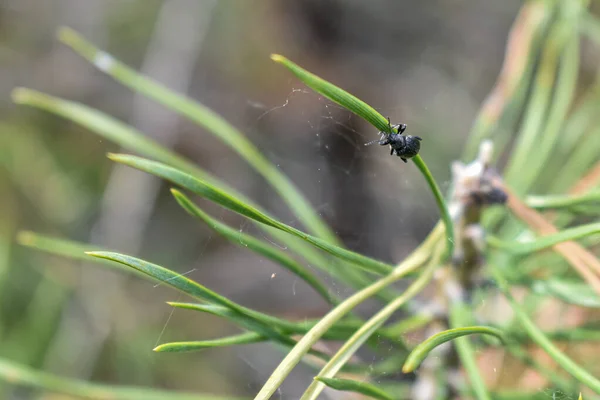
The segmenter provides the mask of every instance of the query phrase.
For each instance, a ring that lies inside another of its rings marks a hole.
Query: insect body
[[[388,118],[389,131],[380,131],[379,134],[381,135],[380,139],[364,144],[369,145],[377,143],[383,146],[389,145],[391,150],[390,155],[396,154],[399,157],[406,163],[408,159],[413,157],[419,153],[421,137],[409,135],[405,136],[402,134],[406,129],[406,124],[391,125],[390,119]]]

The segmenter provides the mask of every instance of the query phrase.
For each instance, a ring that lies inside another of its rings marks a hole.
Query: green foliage
[[[333,378],[337,372],[341,370],[344,365],[354,354],[391,316],[398,308],[404,304],[410,299],[415,296],[432,280],[434,270],[439,266],[440,259],[438,251],[429,264],[421,273],[419,277],[406,289],[402,295],[390,303],[370,319],[355,333],[346,342],[321,370],[317,377],[327,379]],[[301,400],[317,399],[324,386],[318,383],[323,381],[318,379],[308,387]]]
[[[146,78],[95,47],[84,39],[77,33],[69,28],[63,27],[58,32],[58,39],[101,70],[128,87],[156,101],[190,119],[213,134],[234,150],[268,181],[288,204],[298,217],[315,235],[333,243],[339,242],[336,237],[320,218],[304,197],[295,187],[273,164],[269,162],[249,140],[223,118],[208,108],[167,89],[161,85]]]
[[[231,313],[231,318],[247,329],[255,331],[260,334],[268,337],[274,341],[287,345],[295,344],[295,341],[284,334],[277,329],[272,328],[265,320],[270,321],[269,317],[258,312],[242,306],[191,280],[182,275],[160,266],[132,257],[110,252],[87,252],[87,254],[93,257],[113,261],[132,268],[147,275],[149,277],[174,288],[194,298],[221,306]],[[323,355],[315,351],[313,354]]]
[[[253,237],[238,231],[223,224],[211,217],[194,204],[182,193],[173,188],[171,192],[179,204],[191,215],[200,219],[217,232],[225,237],[235,244],[246,248],[264,256],[285,268],[303,280],[325,299],[325,300],[334,304],[340,301],[330,295],[328,289],[314,275],[298,262],[284,252]]]
[[[542,295],[546,295],[555,297],[568,304],[591,308],[600,308],[600,295],[593,290],[590,286],[578,281],[568,281],[556,279],[550,279],[543,281],[533,281],[530,286],[535,293]]]
[[[386,132],[390,131],[389,122],[379,113],[375,109],[353,95],[315,75],[307,71],[281,55],[272,55],[271,58],[275,61],[282,64],[298,77],[300,80],[313,90],[361,117],[371,124],[380,131]],[[435,198],[443,221],[446,228],[446,235],[447,245],[446,256],[448,257],[453,253],[454,241],[454,231],[451,219],[443,196],[438,186],[425,163],[419,155],[416,155],[413,160],[426,180]]]
[[[331,388],[342,391],[349,391],[358,393],[380,400],[392,400],[393,397],[377,387],[367,382],[359,382],[347,379],[331,378],[325,378],[316,376],[315,380],[324,384]]]
[[[485,334],[495,336],[503,342],[505,341],[503,332],[498,329],[484,326],[470,326],[468,327],[456,328],[443,331],[436,334],[421,343],[413,349],[407,358],[401,370],[406,373],[412,372],[416,369],[432,350],[441,345],[448,342],[463,336],[478,334]]]
[[[318,322],[318,320],[312,319],[308,319],[297,322],[293,322],[261,313],[253,313],[254,317],[265,325],[279,329],[288,334],[304,334]],[[202,304],[175,302],[168,302],[169,305],[178,308],[208,313],[224,318],[236,323],[239,319],[236,312],[227,307],[220,306],[213,304]],[[328,339],[338,340],[346,338],[361,326],[361,321],[357,320],[347,320],[340,322],[333,327],[324,337]],[[382,336],[390,338],[388,334],[382,333]]]
[[[596,378],[557,348],[547,336],[535,324],[514,298],[510,292],[509,287],[507,282],[496,267],[493,271],[495,277],[503,293],[509,301],[516,316],[522,327],[530,338],[537,344],[554,360],[566,371],[588,387],[595,391],[596,393],[600,393],[600,380]]]
[[[157,346],[153,350],[157,352],[186,352],[202,350],[207,348],[220,347],[226,347],[234,345],[247,344],[260,342],[268,340],[268,337],[267,337],[255,332],[246,332],[244,333],[230,336],[216,339],[196,341],[176,342],[167,343]]]
[[[98,400],[112,400],[116,399],[127,400],[235,400],[240,398],[206,395],[195,393],[182,393],[137,387],[122,387],[111,385],[105,385],[95,384],[73,379],[62,378],[35,370],[0,358],[0,378],[19,385],[67,395],[83,399]]]
[[[249,199],[203,169],[169,149],[165,148],[133,128],[96,110],[80,104],[64,100],[31,90],[20,88],[13,91],[13,98],[16,103],[36,107],[73,121],[85,127],[105,139],[115,143],[128,150],[136,152],[169,165],[206,182],[220,190],[226,191],[239,200],[250,206],[261,209]],[[339,266],[321,255],[308,245],[291,237],[287,234],[266,227],[261,224],[257,224],[277,241],[284,244],[315,266],[324,269],[342,281],[356,287],[361,287],[365,280],[353,271],[339,270],[343,266]]]
[[[592,191],[579,195],[565,195],[543,196],[528,196],[526,200],[528,205],[533,208],[544,210],[545,209],[563,209],[576,211],[578,207],[585,206],[595,207],[597,209],[600,205],[600,191]]]
[[[195,299],[198,303],[168,302],[174,308],[212,314],[241,328],[241,333],[212,339],[165,343],[155,347],[155,352],[184,352],[269,341],[287,352],[254,399],[267,400],[273,395],[298,363],[306,362],[318,371],[301,400],[316,400],[325,387],[355,392],[378,399],[395,398],[379,385],[335,376],[341,371],[359,371],[363,376],[394,373],[414,371],[431,352],[443,344],[453,344],[461,363],[453,366],[465,370],[469,384],[460,390],[479,399],[535,397],[524,391],[502,392],[487,388],[470,335],[481,335],[484,348],[498,343],[484,339],[490,335],[500,339],[500,348],[538,372],[554,386],[566,391],[578,389],[580,385],[600,394],[600,381],[581,364],[558,348],[553,340],[600,341],[597,326],[593,325],[549,331],[541,330],[531,316],[541,307],[539,299],[555,298],[568,305],[593,309],[600,305],[599,295],[588,283],[575,278],[568,263],[560,260],[545,270],[554,273],[549,280],[534,276],[529,272],[545,266],[541,257],[557,243],[597,239],[600,224],[577,220],[578,215],[596,215],[599,197],[597,187],[585,193],[561,194],[598,162],[598,151],[588,140],[594,132],[595,112],[600,101],[598,81],[574,107],[579,69],[579,30],[600,44],[600,23],[587,12],[585,1],[560,2],[532,1],[523,7],[541,12],[539,20],[531,25],[531,54],[522,55],[518,76],[503,77],[512,83],[494,119],[484,106],[473,130],[472,140],[488,137],[502,122],[500,115],[509,111],[509,104],[526,104],[519,127],[503,127],[518,132],[509,151],[504,183],[518,197],[533,191],[542,195],[526,197],[529,207],[561,211],[555,223],[560,229],[556,234],[534,236],[530,229],[501,209],[486,213],[483,228],[494,233],[487,236],[485,249],[477,249],[479,258],[488,260],[489,270],[514,313],[514,319],[496,327],[474,325],[476,309],[466,296],[450,296],[448,288],[465,282],[446,282],[435,273],[460,269],[462,265],[451,265],[455,250],[464,239],[466,230],[449,211],[448,204],[421,156],[412,158],[437,202],[441,220],[421,245],[396,266],[345,249],[296,187],[237,129],[213,111],[150,80],[100,50],[66,27],[59,31],[59,39],[99,69],[131,89],[180,114],[207,130],[239,155],[271,185],[310,233],[294,228],[263,210],[261,206],[188,160],[148,138],[131,127],[89,107],[27,89],[15,89],[13,101],[39,108],[74,122],[142,157],[110,153],[110,159],[173,183],[247,219],[290,249],[288,253],[216,220],[177,189],[171,190],[175,200],[185,211],[237,246],[242,246],[274,262],[304,281],[333,307],[321,318],[298,321],[272,316],[244,306],[172,270],[137,258],[31,232],[21,232],[19,243],[51,254],[103,263],[161,283]],[[0,377],[18,384],[89,399],[219,399],[210,395],[180,394],[149,389],[108,387],[52,376],[0,359]],[[313,90],[366,120],[379,131],[389,132],[388,120],[370,105],[279,55],[271,56]],[[408,331],[424,327],[440,317],[429,310],[416,309],[411,301],[435,280],[447,292],[439,296],[450,304],[446,310],[449,327],[418,344],[408,347],[401,336]],[[399,347],[397,354],[376,365],[349,361],[364,344],[377,351],[380,339]],[[326,285],[305,266],[306,262],[328,272],[335,280],[351,285],[356,291],[344,300],[331,294]],[[543,350],[571,377],[572,381],[537,361],[527,350],[532,343]],[[355,308],[376,295],[386,303],[366,321],[351,314]],[[320,340],[344,341],[333,356],[315,348]],[[516,301],[510,289],[518,284],[530,293],[523,305]],[[384,326],[400,308],[407,312],[394,324]],[[411,279],[400,292],[390,287],[407,276]],[[441,371],[437,384],[447,387],[446,371]],[[471,295],[493,300],[485,291],[475,290]],[[498,148],[508,145],[510,138],[500,138]],[[561,168],[547,165],[557,157]],[[590,267],[590,253],[581,259]],[[0,258],[0,280],[5,261]],[[516,125],[520,118],[506,118]],[[530,262],[535,268],[520,268]]]
[[[255,208],[241,201],[232,194],[224,191],[207,182],[203,181],[181,171],[163,164],[134,156],[114,154],[110,154],[109,158],[114,161],[152,174],[175,183],[224,207],[257,222],[293,235],[333,255],[371,272],[379,274],[389,273],[393,267],[380,261],[372,259],[334,245],[278,221]],[[179,196],[180,201],[184,198]]]
[[[521,255],[530,254],[553,246],[563,242],[575,240],[593,235],[594,234],[600,233],[600,223],[593,223],[595,224],[584,225],[572,228],[566,229],[558,233],[541,237],[534,241],[513,243],[505,242],[493,237],[493,236],[488,237],[488,244],[493,247],[505,250],[516,255]]]
[[[476,361],[476,355],[472,344],[467,338],[461,335],[454,338],[454,346],[468,377],[470,385],[477,398],[484,400],[491,400],[491,396],[482,376]],[[451,326],[456,330],[461,328],[455,328],[466,325],[470,322],[468,320],[471,314],[466,304],[459,302],[452,306],[449,317]]]
[[[364,119],[380,131],[387,132],[390,130],[388,120],[379,113],[372,107],[355,96],[311,73],[281,55],[273,54],[271,56],[272,60],[283,65],[287,68],[303,82],[312,89]]]

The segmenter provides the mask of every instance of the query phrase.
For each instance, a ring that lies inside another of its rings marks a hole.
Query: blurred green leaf
[[[509,302],[521,327],[533,341],[537,344],[555,361],[567,372],[577,379],[577,380],[591,389],[600,395],[600,380],[592,375],[578,364],[558,349],[552,342],[536,325],[528,316],[519,303],[515,300],[510,291],[510,287],[507,281],[498,267],[494,266],[491,269],[500,289]]]
[[[600,161],[600,158],[596,146],[591,145],[600,135],[600,130],[596,124],[576,143],[575,147],[568,157],[561,161],[561,167],[553,178],[553,180],[551,188],[552,192],[558,193],[563,192],[572,186],[575,182],[586,174],[590,168]],[[596,111],[600,103],[595,103],[595,109]]]
[[[330,295],[328,288],[319,281],[310,271],[284,252],[249,235],[243,233],[215,220],[193,203],[182,193],[172,188],[171,192],[179,204],[190,214],[202,220],[211,228],[238,246],[247,248],[270,259],[300,278],[310,286],[328,302],[335,304],[339,303],[339,299],[334,295]]]
[[[58,98],[33,90],[25,88],[15,88],[12,93],[14,103],[35,107],[57,115],[83,126],[109,141],[113,142],[124,148],[158,160],[183,170],[210,182],[214,185],[224,185],[219,180],[173,151],[164,147],[157,142],[145,136],[138,130],[99,111],[78,103]]]
[[[81,179],[77,170],[69,169],[62,165],[58,157],[42,139],[43,135],[36,131],[30,123],[17,124],[13,126],[9,124],[3,125],[3,118],[0,122],[0,172],[5,171],[12,184],[10,191],[17,191],[29,200],[35,209],[35,214],[39,214],[45,220],[53,224],[67,226],[80,219],[90,211],[92,196],[85,184]],[[9,189],[0,188],[0,192],[7,197]],[[16,136],[13,132],[20,132]]]
[[[598,295],[592,287],[585,283],[555,279],[550,279],[543,281],[534,281],[531,286],[532,290],[537,294],[553,296],[558,298],[566,303],[591,308],[600,308],[600,295]]]
[[[424,327],[436,318],[432,313],[423,313],[421,314],[417,314],[405,317],[405,318],[389,326],[387,326],[381,329],[387,335],[391,337],[399,337],[402,335]]]
[[[473,346],[468,337],[461,336],[454,339],[454,345],[461,363],[468,377],[470,385],[478,400],[491,400],[491,397],[483,379],[476,361],[476,355]],[[459,301],[455,301],[450,307],[449,324],[452,329],[456,329],[469,324],[472,319],[471,306]]]
[[[381,274],[388,274],[394,268],[380,261],[372,259],[351,251],[341,248],[282,223],[243,202],[231,194],[214,186],[207,182],[203,181],[181,171],[163,164],[134,156],[110,154],[109,158],[114,161],[144,171],[175,183],[228,209],[253,220],[296,236],[333,255],[361,267],[370,272]]]
[[[600,223],[593,223],[563,230],[557,233],[540,237],[535,240],[527,242],[506,242],[492,236],[487,236],[487,243],[492,247],[504,250],[516,255],[522,255],[531,253],[542,250],[563,242],[575,240],[591,235],[596,234],[600,232]]]
[[[512,357],[514,357],[526,366],[534,370],[539,374],[548,380],[553,387],[567,393],[572,391],[575,385],[573,381],[562,376],[560,372],[557,371],[549,365],[539,360],[527,351],[528,347],[522,345],[524,341],[519,342],[515,340],[518,336],[515,336],[515,332],[511,332],[510,335],[511,340],[505,345],[505,348]]]
[[[576,90],[579,67],[579,37],[572,33],[564,45],[564,49],[559,61],[560,65],[557,80],[554,86],[553,99],[547,113],[547,118],[544,122],[545,126],[543,132],[539,133],[539,137],[534,144],[535,151],[530,152],[526,161],[526,167],[522,168],[518,176],[518,187],[524,189],[523,193],[536,183],[538,177],[546,171],[545,166],[549,161],[550,157],[555,149],[561,146],[562,130],[568,112]],[[571,4],[577,4],[577,1],[572,1]]]
[[[367,382],[363,382],[347,379],[331,378],[315,377],[315,380],[320,382],[333,389],[341,391],[349,391],[358,393],[379,400],[394,400],[392,396],[376,386]]]
[[[90,259],[84,252],[89,251],[94,248],[97,250],[103,250],[98,246],[52,237],[29,231],[20,231],[17,236],[17,242],[22,245],[53,254],[81,260],[90,261]],[[106,263],[108,265],[115,263]]]
[[[138,387],[96,384],[68,378],[61,377],[43,372],[36,371],[29,367],[21,365],[5,359],[0,358],[0,378],[10,384],[34,388],[49,392],[59,393],[84,399],[97,400],[220,400],[242,400],[238,397],[223,396],[195,393],[183,393]]]
[[[590,87],[573,108],[568,118],[563,124],[560,145],[556,147],[553,156],[556,162],[545,164],[546,172],[542,177],[544,192],[553,193],[562,193],[567,190],[580,175],[580,170],[586,168],[588,164],[584,164],[582,168],[576,162],[580,153],[585,151],[580,145],[590,140],[588,134],[590,130],[594,129],[597,124],[597,109],[600,104],[600,73],[598,73],[594,84]],[[574,171],[570,165],[572,163],[577,167]],[[565,163],[567,168],[564,173]]]
[[[14,218],[5,215],[0,222],[0,287],[4,287],[7,277],[9,276],[11,260],[12,242]],[[0,324],[0,339],[2,338],[4,329],[5,329],[4,324]],[[3,316],[4,312],[0,308],[0,321],[3,321]],[[4,185],[0,182],[0,190],[4,189]],[[0,202],[0,208],[5,205]],[[11,209],[13,207],[6,207],[7,209]]]
[[[304,225],[317,236],[326,241],[338,244],[340,243],[335,235],[316,213],[314,209],[288,178],[284,175],[239,131],[218,114],[204,106],[172,91],[161,85],[137,73],[108,54],[98,49],[70,28],[63,27],[58,32],[58,38],[64,43],[99,69],[128,87],[147,96],[202,126],[234,150],[268,181]]]
[[[580,1],[563,2],[557,7],[561,17],[555,20],[547,35],[535,79],[529,103],[527,107],[521,129],[504,174],[505,179],[519,196],[525,193],[544,166],[544,161],[548,156],[559,138],[560,129],[574,93],[579,60],[578,53],[579,42],[574,28],[583,9]]]
[[[423,361],[432,350],[445,343],[460,337],[475,334],[484,334],[494,336],[501,340],[503,342],[505,341],[504,336],[501,330],[495,328],[483,326],[468,326],[470,327],[465,327],[449,329],[438,333],[434,335],[417,345],[409,355],[404,364],[401,370],[405,373],[413,372]]]
[[[520,118],[527,98],[538,60],[541,46],[547,35],[547,28],[555,13],[552,6],[544,1],[537,0],[524,3],[511,29],[511,35],[509,36],[503,66],[494,88],[488,95],[477,116],[467,140],[462,159],[466,163],[476,157],[480,145],[483,140],[493,138],[496,157],[500,155],[511,139],[513,127]]]
[[[247,332],[241,334],[215,339],[199,341],[174,342],[162,344],[154,348],[153,351],[158,352],[186,352],[202,350],[207,348],[220,347],[226,347],[234,345],[257,343],[267,340],[268,338],[255,332]]]
[[[382,377],[397,373],[398,367],[404,360],[406,356],[406,352],[402,351],[399,351],[385,357],[379,361],[373,362],[367,362],[361,365],[347,364],[341,369],[346,373],[353,373],[368,374],[368,376],[374,379],[379,376]],[[382,379],[382,388],[384,383]]]
[[[31,248],[44,252],[55,255],[88,262],[92,261],[130,274],[144,275],[138,271],[113,262],[98,258],[90,258],[85,252],[92,250],[107,250],[96,245],[78,242],[49,236],[29,231],[20,231],[17,236],[17,242],[22,245]]]
[[[588,11],[588,12],[583,13],[580,26],[581,33],[589,37],[596,45],[600,45],[600,20],[595,16]]]
[[[530,207],[543,210],[546,209],[560,209],[565,208],[569,209],[577,206],[584,205],[600,206],[600,191],[594,191],[579,195],[560,195],[538,196],[527,196],[526,201],[527,205]]]
[[[545,336],[554,341],[566,341],[570,342],[585,341],[600,341],[600,327],[596,324],[586,324],[578,327],[561,329],[552,331],[545,331],[543,332]],[[530,337],[523,333],[515,331],[510,334],[511,338],[516,338],[518,341],[523,342],[531,341]]]

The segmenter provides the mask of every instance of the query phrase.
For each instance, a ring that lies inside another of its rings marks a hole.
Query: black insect
[[[406,124],[391,125],[390,119],[388,118],[389,131],[380,131],[379,134],[381,135],[380,139],[364,144],[367,145],[371,145],[377,143],[382,146],[389,145],[391,149],[390,155],[396,154],[399,157],[406,163],[408,159],[415,156],[419,153],[421,137],[409,135],[405,136],[402,134],[406,129]]]

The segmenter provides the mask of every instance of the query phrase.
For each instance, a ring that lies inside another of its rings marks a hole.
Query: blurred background
[[[0,0],[0,356],[64,376],[101,382],[239,395],[254,394],[284,355],[269,343],[183,354],[156,354],[151,349],[161,342],[214,338],[235,332],[235,328],[215,317],[169,308],[164,301],[180,299],[175,291],[128,275],[40,253],[15,244],[16,232],[25,229],[114,249],[169,267],[244,305],[270,313],[299,319],[322,315],[329,309],[305,284],[270,262],[233,246],[184,213],[169,194],[169,186],[152,177],[111,163],[104,155],[119,148],[75,124],[50,114],[11,103],[10,91],[20,85],[89,105],[132,125],[159,142],[179,152],[250,197],[289,225],[300,226],[273,190],[240,157],[199,127],[112,81],[55,39],[56,28],[65,24],[137,70],[210,107],[246,134],[304,193],[348,248],[391,262],[398,261],[419,243],[439,218],[433,199],[413,163],[404,165],[385,148],[362,146],[378,136],[370,125],[312,92],[268,56],[278,52],[370,103],[394,123],[407,123],[407,133],[423,137],[421,154],[444,189],[448,189],[449,163],[459,157],[476,114],[500,72],[508,32],[523,2],[514,0],[365,1],[355,0],[266,0],[258,2],[235,0]],[[284,385],[280,398],[297,399],[313,372],[300,365]],[[234,214],[203,203],[220,221],[267,240],[262,233]],[[35,399],[37,393],[0,384],[0,398]],[[328,280],[333,290],[344,296],[349,290]],[[584,53],[583,74],[593,58]]]

